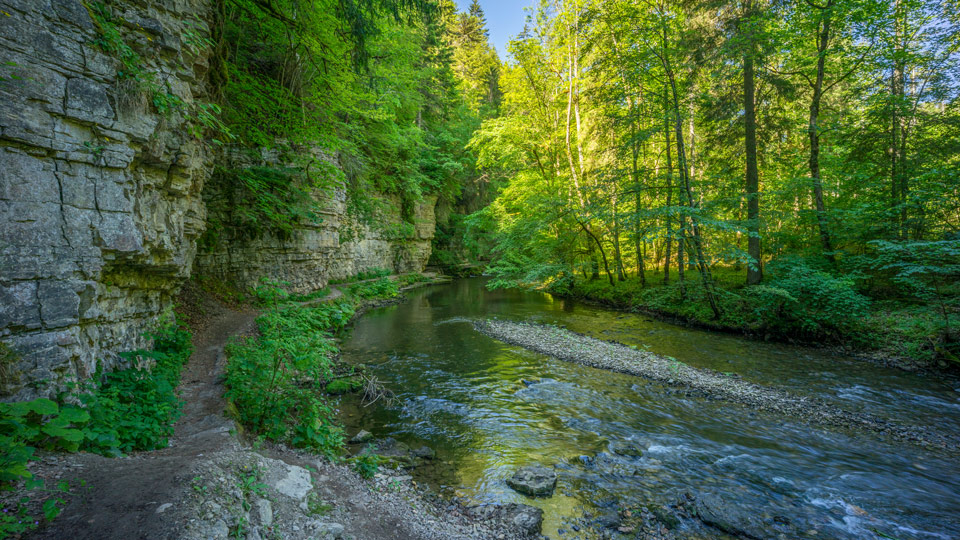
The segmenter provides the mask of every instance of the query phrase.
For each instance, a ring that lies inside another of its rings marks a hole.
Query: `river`
[[[356,398],[344,397],[340,415],[351,433],[363,427],[379,438],[390,436],[416,447],[425,444],[437,451],[437,459],[412,471],[416,479],[474,502],[520,502],[544,509],[544,534],[556,538],[575,538],[573,525],[586,512],[594,515],[616,505],[670,505],[687,492],[707,502],[731,520],[751,521],[764,537],[940,539],[960,538],[960,463],[953,457],[881,440],[876,435],[819,428],[738,405],[692,397],[643,379],[564,362],[496,341],[475,331],[469,321],[487,317],[562,325],[574,331],[645,348],[694,366],[739,374],[745,379],[824,399],[851,410],[862,410],[899,422],[929,425],[953,433],[960,431],[960,384],[874,365],[822,351],[695,330],[534,292],[486,290],[483,279],[473,278],[411,291],[403,303],[374,310],[361,317],[342,341],[342,355],[347,362],[364,364],[398,396],[392,406],[360,407]],[[533,463],[557,466],[558,491],[549,499],[529,499],[511,490],[504,482],[517,467]],[[674,531],[679,538],[724,537],[697,520],[682,520]],[[639,456],[624,455],[627,446],[642,450]]]

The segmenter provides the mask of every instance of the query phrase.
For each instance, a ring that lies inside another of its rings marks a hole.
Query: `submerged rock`
[[[521,467],[509,478],[506,481],[509,486],[516,491],[523,494],[534,497],[551,497],[556,487],[557,479],[555,471],[539,465]]]
[[[375,444],[375,453],[385,459],[385,465],[406,468],[411,468],[416,466],[417,462],[411,450],[408,445],[393,438],[389,437],[379,441]]]
[[[349,444],[360,444],[365,443],[369,441],[373,438],[373,434],[370,432],[365,430],[361,430],[349,440]]]
[[[603,528],[615,529],[621,526],[621,517],[619,513],[616,509],[605,509],[599,514],[595,520],[595,523],[598,527]]]
[[[433,449],[428,446],[424,445],[412,451],[413,456],[423,459],[431,460],[436,458],[436,453]]]
[[[755,509],[735,505],[726,503],[718,497],[709,495],[696,498],[693,506],[697,518],[705,524],[724,532],[739,537],[758,540],[777,536],[776,531],[771,531],[757,515]]]
[[[610,444],[610,450],[615,454],[628,457],[639,457],[643,455],[643,450],[639,445],[632,441],[616,441]]]

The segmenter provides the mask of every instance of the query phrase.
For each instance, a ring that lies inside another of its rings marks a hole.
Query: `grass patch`
[[[352,297],[361,299],[390,298],[396,297],[399,293],[398,283],[386,277],[383,277],[375,281],[357,283],[349,287],[347,292]]]
[[[419,273],[413,273],[400,276],[397,280],[400,286],[400,287],[404,287],[419,283],[431,281],[431,279],[424,275]]]
[[[289,300],[295,302],[303,302],[321,299],[329,295],[330,289],[326,287],[303,294],[291,293],[287,296]]]

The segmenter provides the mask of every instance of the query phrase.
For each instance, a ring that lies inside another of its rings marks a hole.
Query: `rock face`
[[[204,24],[192,18],[195,13],[202,19],[210,3],[205,0],[130,0],[114,13],[128,44],[141,56],[141,69],[186,105],[163,116],[154,111],[148,91],[130,80],[118,80],[118,61],[98,49],[96,25],[81,0],[3,0],[0,21],[0,250],[0,338],[14,352],[1,358],[0,399],[26,399],[46,392],[67,380],[88,377],[101,364],[108,370],[120,362],[115,352],[145,346],[144,331],[153,328],[190,270],[205,214],[200,193],[211,163],[203,144],[188,133],[185,113],[203,91],[202,81],[208,66],[206,53],[182,45],[181,38],[189,22],[195,32],[208,32]]]
[[[552,496],[557,482],[557,476],[554,471],[542,466],[536,465],[534,466],[526,466],[517,470],[512,477],[508,478],[506,482],[511,488],[520,493],[534,497],[547,497]]]
[[[438,198],[429,195],[412,209],[413,227],[405,226],[400,211],[401,203],[398,197],[379,194],[372,195],[379,206],[373,226],[361,223],[349,216],[345,189],[334,187],[327,190],[317,190],[313,195],[321,209],[318,222],[301,224],[285,235],[266,233],[251,238],[227,230],[209,246],[201,248],[196,259],[195,273],[218,280],[242,290],[256,287],[264,277],[289,283],[288,289],[302,293],[325,287],[330,280],[348,278],[366,269],[383,268],[398,272],[421,272],[430,256],[435,227],[434,207]],[[209,223],[228,223],[231,193],[227,186],[212,185],[204,191],[204,199],[210,212]],[[284,166],[275,156],[263,156],[261,163],[246,163],[241,165]],[[317,159],[327,159],[317,154]]]

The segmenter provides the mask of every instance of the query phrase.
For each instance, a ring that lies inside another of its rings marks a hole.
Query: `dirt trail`
[[[232,423],[223,416],[224,404],[221,379],[224,365],[224,347],[230,337],[252,331],[256,314],[252,311],[233,311],[214,301],[206,300],[204,307],[209,323],[195,335],[193,353],[184,369],[180,390],[185,403],[184,414],[175,425],[175,431],[168,448],[119,458],[107,458],[90,454],[67,455],[59,458],[50,474],[60,475],[71,483],[71,495],[61,516],[28,537],[42,539],[155,539],[178,538],[183,524],[175,509],[161,511],[161,505],[182,500],[189,489],[192,472],[204,455],[238,444],[229,434]]]

